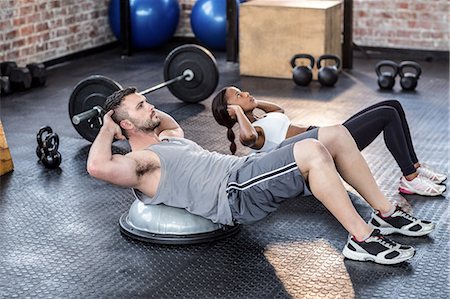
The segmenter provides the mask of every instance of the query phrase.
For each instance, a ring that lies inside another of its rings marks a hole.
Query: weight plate
[[[203,47],[193,44],[187,44],[175,48],[167,57],[164,64],[164,80],[167,81],[183,74],[186,69],[192,70],[194,74],[194,78],[189,81],[183,79],[167,86],[173,95],[185,102],[196,103],[204,100],[210,96],[217,88],[219,78],[219,74],[216,61],[212,53]]]
[[[116,91],[123,89],[120,84],[113,80],[104,76],[98,75],[93,75],[79,82],[74,89],[70,97],[69,104],[69,115],[71,121],[73,116],[91,109],[95,106],[103,106],[107,97]],[[84,121],[77,125],[73,124],[74,127],[79,134],[88,141],[93,142],[101,127],[94,121],[92,122]]]

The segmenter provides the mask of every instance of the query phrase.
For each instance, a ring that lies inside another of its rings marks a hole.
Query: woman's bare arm
[[[228,111],[231,117],[237,120],[239,127],[239,139],[242,144],[249,147],[254,148],[254,147],[264,143],[264,134],[261,134],[262,129],[259,128],[260,133],[251,123],[245,114],[240,106],[236,105],[229,105]]]
[[[158,128],[155,129],[155,132],[161,137],[167,136],[168,137],[184,137],[184,132],[180,126],[173,117],[166,113],[157,109],[155,109],[155,111],[160,119],[161,122]]]
[[[284,113],[284,109],[281,107],[271,102],[258,100],[257,103],[257,108],[262,110],[267,113],[272,112],[277,112]]]

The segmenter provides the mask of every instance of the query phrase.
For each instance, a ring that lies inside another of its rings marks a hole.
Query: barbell
[[[140,92],[139,93],[143,95],[153,92],[166,86],[174,96],[183,101],[189,103],[196,103],[205,100],[214,92],[217,87],[219,78],[219,74],[216,61],[212,53],[203,47],[193,44],[186,44],[176,48],[169,53],[164,62],[164,79],[165,81]],[[69,113],[73,126],[80,135],[88,141],[93,142],[99,131],[102,124],[103,111],[103,107],[107,97],[117,91],[122,89],[121,85],[115,81],[107,77],[100,75],[92,75],[79,82],[75,87],[70,97],[69,104]]]

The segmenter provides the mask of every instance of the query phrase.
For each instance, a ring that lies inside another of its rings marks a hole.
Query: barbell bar
[[[165,60],[164,67],[164,77],[165,81],[161,83],[144,90],[138,93],[144,95],[150,93],[165,87],[168,87],[172,94],[184,102],[195,103],[205,100],[214,92],[217,87],[219,74],[216,61],[213,55],[206,49],[198,45],[191,44],[187,44],[178,47],[171,51]],[[108,96],[117,91],[122,89],[121,85],[115,81],[107,77],[99,75],[94,75],[84,79],[77,84],[72,93],[69,102],[69,113],[72,123],[79,134],[87,140],[92,142],[95,138],[102,124],[103,106]]]

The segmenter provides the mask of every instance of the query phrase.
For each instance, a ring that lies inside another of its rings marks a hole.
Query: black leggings
[[[383,132],[385,144],[393,156],[400,168],[404,176],[414,173],[416,170],[414,166],[418,161],[412,142],[410,132],[403,108],[398,100],[387,100],[371,106],[359,112],[352,116],[346,121],[343,124],[349,131],[353,137],[359,149],[362,150],[368,146],[381,132]]]

